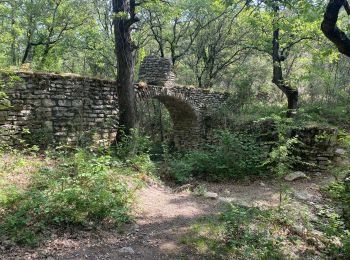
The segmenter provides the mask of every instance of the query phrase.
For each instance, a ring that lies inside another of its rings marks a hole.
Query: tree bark
[[[330,0],[329,4],[328,4],[324,15],[324,19],[321,25],[321,29],[326,37],[335,44],[339,51],[341,53],[349,57],[350,57],[350,40],[345,33],[338,28],[336,24],[337,23],[340,10],[343,5],[349,16],[350,14],[350,9],[349,4],[347,0]]]
[[[138,21],[135,15],[135,1],[131,0],[130,1],[124,0],[113,0],[114,25],[115,41],[115,51],[117,58],[117,89],[119,108],[119,134],[122,133],[128,135],[131,129],[136,127],[137,121],[134,84],[134,72],[136,47],[132,41],[131,36],[131,26]],[[131,18],[126,18],[124,14],[129,14]],[[116,138],[120,139],[120,136]]]
[[[26,63],[27,60],[32,47],[31,42],[28,40],[24,54],[22,58],[21,64],[22,62],[22,64]]]
[[[162,112],[162,105],[160,101],[158,99],[159,118],[159,122],[160,132],[161,138],[161,142],[164,142],[164,131],[163,127]]]
[[[12,37],[11,48],[11,57],[12,65],[17,65],[16,45],[16,32],[14,27],[16,22],[14,16],[15,16],[14,12],[14,8],[11,15],[11,33]]]
[[[280,50],[279,43],[279,29],[276,29],[273,34],[273,52],[272,56],[273,62],[273,83],[286,95],[288,102],[288,110],[293,110],[297,109],[298,103],[298,90],[290,86],[285,80],[283,74],[280,53],[279,55]]]
[[[40,63],[38,67],[39,69],[43,69],[45,66],[47,58],[51,48],[49,44],[45,44],[44,51],[42,55],[42,57]]]

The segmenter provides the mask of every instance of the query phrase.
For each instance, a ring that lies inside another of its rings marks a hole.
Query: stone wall
[[[118,102],[114,81],[101,80],[70,75],[65,76],[53,74],[22,72],[17,72],[9,76],[4,73],[0,76],[7,85],[7,92],[12,104],[12,108],[0,111],[0,139],[16,144],[22,139],[26,139],[34,144],[75,145],[75,144],[90,143],[91,139],[107,145],[115,138],[118,118]],[[155,98],[161,101],[169,111],[173,122],[173,133],[175,146],[180,149],[191,149],[199,147],[206,139],[207,130],[203,121],[208,111],[213,111],[223,103],[228,97],[228,93],[218,93],[205,90],[173,85],[162,86],[146,85],[135,85],[138,101]],[[11,83],[10,76],[18,76],[22,80]],[[31,134],[26,134],[27,128]]]
[[[0,111],[0,123],[1,139],[17,145],[21,138],[34,139],[26,141],[43,144],[54,143],[55,145],[64,144],[69,144],[73,145],[90,139],[94,139],[101,143],[109,143],[115,136],[118,112],[117,99],[114,82],[110,81],[93,79],[74,76],[64,76],[53,74],[32,73],[26,72],[15,73],[21,80],[12,82],[12,86],[7,89],[7,91],[12,107],[6,110]],[[11,75],[2,73],[1,77],[6,82],[10,82]],[[28,128],[31,134],[26,134]]]
[[[208,90],[174,85],[174,86],[165,87],[149,85],[146,87],[138,88],[137,95],[139,101],[155,98],[165,105],[171,116],[173,124],[173,133],[175,146],[180,149],[196,149],[210,138],[208,134],[210,131],[204,122],[210,112],[217,110],[226,100],[230,96],[226,93],[212,92]]]
[[[115,82],[111,81],[87,78],[72,75],[64,76],[53,74],[19,72],[12,75],[2,73],[0,77],[9,86],[7,92],[12,104],[11,108],[0,111],[0,140],[12,144],[19,144],[23,138],[34,144],[73,145],[93,142],[108,145],[115,138],[118,120],[118,101],[115,89]],[[213,142],[212,129],[217,128],[205,121],[210,117],[210,111],[216,111],[229,97],[227,93],[217,93],[206,90],[172,85],[173,86],[136,85],[137,101],[141,101],[153,98],[160,100],[167,108],[173,121],[173,133],[175,146],[180,149],[195,149],[205,142]],[[299,148],[298,156],[312,165],[307,166],[303,165],[297,167],[317,171],[325,170],[334,159],[336,146],[336,129],[315,127],[307,127],[292,131],[291,136],[297,136],[305,144]],[[273,144],[277,137],[273,122],[265,121],[258,126],[254,124],[242,126],[245,131],[259,131],[261,142]],[[9,79],[14,75],[19,76],[20,80],[13,81]],[[212,118],[212,123],[216,121]]]
[[[174,86],[176,77],[172,65],[171,60],[167,58],[161,58],[154,56],[147,56],[143,61],[140,67],[139,76],[139,81],[142,81],[150,85],[161,86],[165,87]]]
[[[303,170],[314,171],[314,172],[327,170],[328,167],[332,165],[337,156],[336,152],[338,141],[337,137],[338,135],[338,131],[336,128],[316,126],[310,126],[306,127],[292,131],[291,135],[296,137],[302,142],[298,147],[296,154],[304,161],[308,162],[310,165],[299,165],[295,166],[300,169],[298,170]]]
[[[321,126],[305,126],[292,129],[288,134],[290,138],[296,138],[300,142],[294,145],[294,147],[291,153],[294,157],[300,157],[299,162],[296,162],[294,166],[295,170],[314,172],[321,172],[327,170],[335,161],[339,155],[336,152],[338,145],[338,131],[336,128]],[[235,131],[253,134],[257,136],[257,141],[266,148],[267,151],[271,151],[278,143],[278,133],[276,124],[272,119],[235,126]]]

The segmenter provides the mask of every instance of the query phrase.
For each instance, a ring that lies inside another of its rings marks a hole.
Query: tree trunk
[[[324,15],[324,19],[321,25],[321,29],[326,37],[335,44],[339,51],[341,53],[349,57],[350,57],[350,40],[343,31],[338,28],[336,24],[338,19],[339,11],[343,5],[349,16],[350,14],[350,8],[347,0],[330,0],[329,4],[328,4]]]
[[[203,85],[202,78],[201,76],[197,76],[198,87],[201,88],[202,88]]]
[[[128,135],[131,129],[136,127],[137,120],[136,109],[134,83],[134,71],[136,47],[131,40],[131,26],[136,20],[134,22],[135,17],[131,13],[131,18],[125,18],[124,13],[131,12],[132,6],[129,6],[136,3],[131,0],[129,5],[127,0],[113,0],[114,25],[115,41],[115,51],[117,58],[117,89],[119,108],[119,128],[121,133]],[[120,139],[120,136],[116,138]]]
[[[12,64],[10,65],[17,65],[17,61],[16,48],[16,32],[14,28],[15,25],[14,14],[12,14],[11,29],[12,40],[11,45],[11,60]]]
[[[161,138],[161,142],[164,142],[164,132],[163,128],[162,113],[162,105],[160,101],[158,99],[159,118],[159,122],[160,132]]]
[[[161,58],[164,58],[165,57],[164,46],[163,48],[162,44],[159,43],[159,49]]]
[[[272,59],[273,61],[273,78],[272,82],[286,95],[288,103],[288,109],[287,116],[289,117],[293,116],[298,107],[298,89],[296,89],[290,86],[288,82],[284,79],[282,67],[282,61],[283,59],[280,54],[279,35],[279,28],[276,28],[273,33],[273,43],[272,41],[273,47]]]
[[[44,51],[42,55],[42,57],[38,68],[41,69],[43,69],[45,66],[47,58],[51,48],[49,44],[45,44]]]
[[[27,60],[32,47],[30,40],[28,40],[26,48],[21,62],[22,64],[26,63]]]

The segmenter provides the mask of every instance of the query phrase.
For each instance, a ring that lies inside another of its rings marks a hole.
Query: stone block
[[[83,101],[81,100],[73,100],[72,103],[73,108],[74,107],[78,107],[83,106]]]
[[[95,121],[96,123],[100,123],[104,122],[104,118],[96,118]]]
[[[68,107],[72,106],[72,101],[64,100],[58,100],[58,106],[64,107]]]
[[[42,101],[42,105],[45,107],[52,107],[56,105],[54,100],[48,99],[43,99]]]

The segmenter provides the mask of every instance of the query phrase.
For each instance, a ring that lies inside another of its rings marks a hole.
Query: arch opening
[[[177,149],[181,150],[194,148],[198,147],[200,136],[200,130],[199,117],[196,111],[189,102],[178,97],[163,95],[153,95],[147,97],[142,100],[141,110],[141,125],[146,128],[146,133],[152,135],[154,139],[164,139],[170,143]]]
[[[192,106],[187,102],[178,98],[170,96],[156,96],[154,98],[159,100],[166,108],[169,112],[172,120],[173,126],[173,135],[175,147],[179,149],[185,149],[196,148],[199,142],[200,130],[198,115]]]

